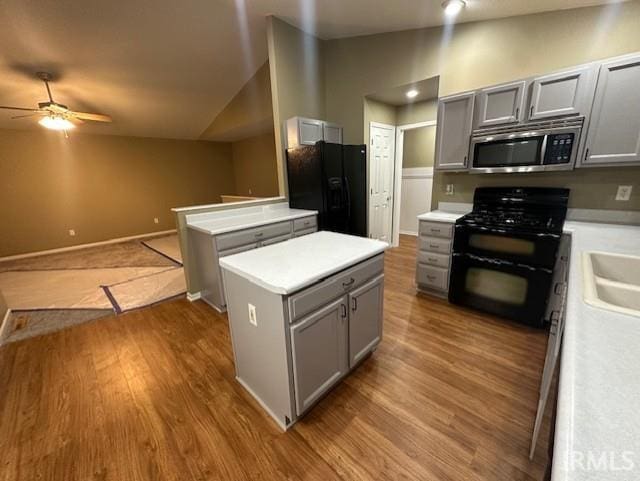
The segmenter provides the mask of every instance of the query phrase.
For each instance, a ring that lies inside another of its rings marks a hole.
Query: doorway
[[[370,197],[369,202],[370,210],[369,217],[370,221],[369,228],[370,237],[391,243],[393,236],[393,204],[395,157],[395,142],[396,126],[374,122],[370,122]]]

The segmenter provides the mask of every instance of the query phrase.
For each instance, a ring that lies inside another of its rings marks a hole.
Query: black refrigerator
[[[327,230],[367,237],[366,145],[347,145],[328,143],[321,141],[314,144],[287,149],[287,170],[290,207],[295,208],[315,210],[319,212],[319,230]]]

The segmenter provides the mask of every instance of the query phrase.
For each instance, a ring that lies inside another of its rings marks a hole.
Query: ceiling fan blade
[[[112,118],[108,115],[89,113],[78,112],[72,111],[70,115],[83,120],[87,120],[101,122],[112,122]]]
[[[80,125],[85,123],[84,121],[79,118],[70,116],[68,119],[70,121],[74,124]]]
[[[4,106],[0,106],[0,109],[15,110],[26,111],[35,112],[39,112],[40,110],[41,109],[27,108],[18,107]]]
[[[13,116],[11,117],[12,121],[14,119],[26,118],[35,116],[39,116],[46,115],[46,112],[36,112],[34,113],[22,115]]]

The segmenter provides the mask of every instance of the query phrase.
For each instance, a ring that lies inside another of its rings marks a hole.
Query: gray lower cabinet
[[[227,305],[237,379],[261,404],[283,429],[290,427],[334,386],[374,351],[381,340],[383,327],[384,257],[380,254],[356,264],[325,279],[289,295],[272,292],[229,270],[224,270],[224,280],[227,293]],[[256,313],[253,322],[250,313],[253,309]]]
[[[349,294],[349,367],[354,367],[380,342],[382,335],[382,325],[384,278],[379,276],[361,287]]]
[[[583,156],[581,160],[581,166],[613,166],[640,165],[640,107],[640,55],[603,63],[600,68],[592,111],[587,133],[587,139]]]
[[[347,352],[348,327],[347,320],[347,297],[344,296],[306,317],[291,327],[291,340],[296,408],[298,415],[302,414],[326,392],[348,371]]]
[[[317,231],[317,215],[312,215],[292,220],[276,222],[258,227],[246,229],[241,229],[221,234],[213,235],[194,229],[190,229],[189,242],[197,262],[196,269],[201,284],[200,298],[219,311],[223,312],[226,308],[226,298],[219,263],[220,258],[285,241],[291,238],[309,234]]]
[[[568,264],[570,248],[570,235],[564,234],[561,240],[558,257],[554,269],[553,283],[547,307],[546,318],[550,324],[546,355],[540,387],[537,411],[530,446],[530,459],[533,459],[541,427],[548,401],[554,375],[559,366],[560,350],[564,328],[565,312],[568,281]]]

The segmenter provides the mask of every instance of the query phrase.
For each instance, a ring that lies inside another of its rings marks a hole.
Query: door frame
[[[435,127],[437,124],[436,120],[426,121],[396,126],[395,153],[394,183],[393,194],[393,209],[392,232],[392,246],[399,246],[400,224],[401,192],[402,178],[403,149],[404,131],[425,127]],[[435,158],[435,145],[434,147],[434,160]]]
[[[372,189],[371,161],[372,141],[371,129],[376,127],[393,130],[392,138],[394,153],[394,168],[393,177],[391,185],[392,190],[395,191],[396,177],[396,166],[395,157],[397,149],[396,139],[397,135],[397,126],[373,121],[369,121],[369,136],[367,150],[367,180],[368,184],[367,189],[367,224],[368,236],[371,237],[372,229],[372,211],[371,213],[372,205],[371,203]],[[392,191],[391,200],[392,204],[391,208],[392,214],[390,239],[393,240],[394,234],[394,204],[395,198]]]

